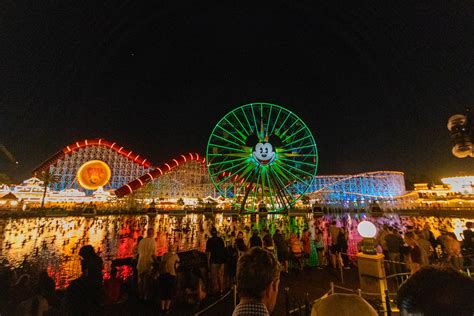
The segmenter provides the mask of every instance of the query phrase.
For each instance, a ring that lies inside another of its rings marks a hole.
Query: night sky
[[[394,1],[389,4],[382,1],[334,3],[330,1],[280,1],[231,4],[200,1],[36,1],[14,0],[0,3],[0,140],[21,162],[17,168],[8,165],[2,156],[0,167],[19,180],[29,176],[33,168],[66,145],[85,138],[106,138],[139,153],[157,164],[185,152],[204,152],[210,132],[219,119],[236,106],[258,101],[275,103],[291,109],[306,122],[315,136],[320,156],[319,174],[350,173],[378,170],[404,170],[409,181],[439,181],[440,177],[473,172],[474,159],[456,159],[451,153],[451,146],[446,125],[448,117],[474,104],[474,4],[470,1]]]

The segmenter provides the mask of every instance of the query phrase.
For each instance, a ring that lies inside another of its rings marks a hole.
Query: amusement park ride
[[[406,194],[403,173],[391,171],[379,171],[353,175],[316,176],[318,164],[318,153],[314,137],[304,121],[295,114],[282,106],[261,102],[248,104],[235,108],[220,119],[210,134],[205,157],[195,153],[182,154],[167,162],[157,166],[144,157],[116,143],[102,139],[87,139],[70,144],[51,157],[34,170],[33,175],[47,175],[53,180],[47,186],[47,199],[52,203],[60,202],[85,203],[110,200],[119,201],[128,196],[138,200],[162,203],[181,203],[184,208],[201,203],[203,199],[219,200],[224,207],[240,212],[286,212],[300,204],[308,208],[311,204],[342,208],[364,208],[377,201],[391,201]],[[41,182],[38,178],[32,178],[17,189],[9,190],[23,200],[31,190],[44,191],[40,188],[30,188],[33,184]],[[37,195],[28,201],[38,201]]]
[[[206,154],[207,165],[210,178],[221,195],[233,198],[240,211],[262,211],[268,208],[272,211],[281,211],[290,209],[296,202],[305,193],[312,183],[316,174],[318,162],[318,155],[315,141],[311,132],[303,121],[293,113],[280,106],[267,103],[251,103],[237,108],[225,115],[214,128],[208,142]],[[298,190],[293,190],[298,185]]]

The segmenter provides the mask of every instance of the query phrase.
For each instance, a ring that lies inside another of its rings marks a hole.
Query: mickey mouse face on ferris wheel
[[[263,165],[269,164],[270,163],[274,161],[276,157],[276,153],[274,152],[273,147],[270,143],[266,142],[260,143],[262,142],[260,142],[255,145],[253,152],[253,156],[256,161]]]

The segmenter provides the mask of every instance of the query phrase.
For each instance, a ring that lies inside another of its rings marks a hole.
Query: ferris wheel
[[[218,192],[225,197],[232,198],[237,207],[242,211],[283,211],[289,209],[304,194],[311,184],[316,174],[318,162],[318,154],[316,144],[311,132],[303,121],[296,115],[287,109],[277,105],[266,103],[251,103],[239,107],[226,114],[215,126],[208,140],[206,158],[209,175]]]

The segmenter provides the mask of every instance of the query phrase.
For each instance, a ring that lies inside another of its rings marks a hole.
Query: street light
[[[365,254],[374,255],[376,254],[375,247],[375,240],[374,238],[377,232],[377,230],[375,226],[372,222],[366,221],[362,221],[358,224],[357,229],[359,233],[363,238],[362,243],[362,252]]]

